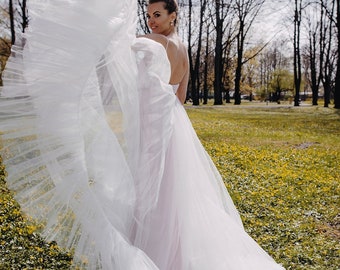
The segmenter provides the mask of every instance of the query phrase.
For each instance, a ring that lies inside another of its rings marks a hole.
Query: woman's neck
[[[175,28],[170,28],[168,32],[163,34],[165,35],[165,36],[170,38],[176,34],[175,32]]]

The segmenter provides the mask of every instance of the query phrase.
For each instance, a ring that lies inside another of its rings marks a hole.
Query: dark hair
[[[164,2],[165,6],[164,8],[168,11],[169,15],[170,14],[174,12],[175,12],[177,16],[178,10],[178,5],[176,0],[149,0],[148,3],[149,4],[157,3],[160,2]],[[174,25],[176,25],[177,21],[175,18]]]

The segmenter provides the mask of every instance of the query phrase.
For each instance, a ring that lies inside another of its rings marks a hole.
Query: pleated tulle
[[[139,160],[137,154],[140,144],[139,97],[137,83],[138,74],[135,53],[130,49],[134,41],[135,1],[31,1],[29,6],[32,18],[27,35],[22,38],[22,47],[14,47],[4,75],[4,86],[1,90],[0,115],[2,138],[1,154],[4,159],[8,173],[8,182],[24,212],[45,226],[42,233],[47,240],[55,240],[60,246],[74,250],[74,264],[84,269],[158,269],[145,253],[132,245],[130,239],[133,227],[136,198],[134,178]]]
[[[25,213],[43,225],[42,235],[48,240],[55,240],[60,246],[74,250],[74,264],[82,269],[133,270],[153,269],[170,270],[250,270],[269,270],[282,269],[244,231],[239,215],[216,168],[198,140],[184,109],[173,93],[173,88],[168,83],[170,76],[170,67],[164,48],[159,44],[144,38],[135,38],[136,4],[134,0],[105,1],[92,0],[72,1],[63,0],[49,1],[30,0],[30,11],[32,18],[28,32],[13,49],[4,76],[4,86],[0,90],[1,153],[8,172],[8,183]]]

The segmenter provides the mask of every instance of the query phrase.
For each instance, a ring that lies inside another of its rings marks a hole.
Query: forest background
[[[280,103],[285,100],[299,107],[301,101],[309,98],[313,105],[318,105],[320,99],[326,108],[333,103],[335,108],[340,108],[340,66],[339,62],[340,30],[340,12],[339,1],[332,0],[203,0],[178,0],[180,7],[178,33],[187,45],[190,61],[190,81],[187,98],[194,105],[207,104],[209,99],[213,99],[213,104],[218,105],[233,102],[238,106],[243,99],[276,102]],[[0,0],[0,86],[2,82],[1,77],[12,43],[22,47],[22,35],[29,23],[29,0]],[[136,0],[138,7],[138,33],[148,33],[146,14],[146,0]]]

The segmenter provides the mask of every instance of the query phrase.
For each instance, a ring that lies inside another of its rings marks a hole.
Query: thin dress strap
[[[165,46],[166,51],[167,51],[170,39],[168,37],[167,39],[166,48]]]

